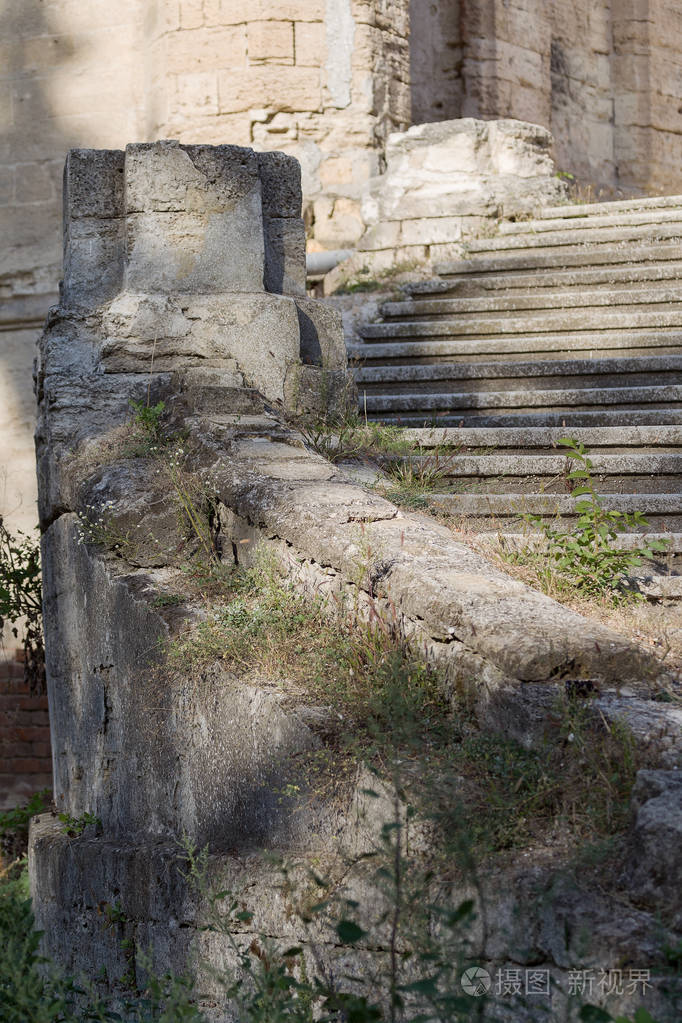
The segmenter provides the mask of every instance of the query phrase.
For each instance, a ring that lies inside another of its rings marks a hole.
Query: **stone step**
[[[624,264],[635,265],[652,262],[679,261],[681,249],[679,244],[659,244],[655,243],[631,245],[572,246],[560,251],[555,250],[547,252],[533,251],[503,253],[492,256],[478,256],[435,263],[434,272],[444,278],[469,274],[483,274],[514,271],[527,272],[533,269],[552,269],[574,267],[618,266]]]
[[[402,290],[408,295],[419,299],[431,296],[439,298],[456,297],[462,294],[482,295],[503,290],[510,295],[529,289],[565,290],[573,298],[574,289],[596,291],[605,286],[612,290],[626,289],[629,284],[655,284],[667,281],[682,281],[682,260],[659,263],[646,263],[638,265],[622,264],[611,267],[591,267],[584,269],[564,269],[527,272],[519,271],[477,274],[469,273],[457,278],[435,278],[402,286]]]
[[[602,307],[625,306],[631,308],[679,305],[682,301],[682,283],[660,287],[652,286],[650,281],[633,287],[614,290],[605,288],[587,291],[583,288],[552,290],[530,288],[510,293],[467,297],[416,299],[384,302],[380,307],[380,313],[384,319],[392,321],[416,317],[438,318],[469,313],[487,313],[549,310],[602,309]]]
[[[410,443],[423,448],[452,449],[456,451],[476,449],[483,449],[487,452],[503,449],[514,449],[517,454],[542,449],[553,455],[563,450],[558,442],[568,436],[564,428],[531,427],[514,429],[438,428],[405,429],[403,436]],[[602,452],[620,453],[625,452],[631,453],[632,448],[649,449],[654,452],[664,449],[672,453],[682,448],[682,425],[657,426],[622,426],[582,429],[578,428],[570,432],[571,438],[589,447],[591,451],[598,449]]]
[[[478,533],[480,537],[501,542],[508,549],[516,550],[527,549],[542,549],[546,544],[543,534],[538,532],[487,532],[483,530]],[[676,532],[658,532],[646,531],[646,542],[659,541],[667,545],[666,552],[674,555],[682,553],[682,533]],[[640,546],[642,542],[642,533],[618,533],[613,542],[612,546],[627,550],[632,550]]]
[[[596,358],[612,357],[624,354],[634,357],[677,355],[682,345],[682,332],[677,330],[660,330],[654,333],[644,330],[607,330],[597,333],[585,331],[562,334],[500,335],[496,337],[428,339],[429,325],[414,338],[414,336],[395,341],[369,338],[364,343],[348,346],[349,359],[367,364],[392,360],[438,362],[442,360],[476,362],[499,356],[512,360],[528,360],[528,356],[536,354],[544,359],[561,359],[573,352]]]
[[[520,428],[557,428],[563,435],[575,433],[576,428],[679,425],[682,421],[682,413],[680,409],[657,408],[648,410],[636,409],[596,409],[576,411],[553,411],[543,410],[532,412],[517,411],[489,414],[479,411],[442,412],[437,410],[381,411],[372,414],[364,406],[364,395],[360,394],[358,410],[370,420],[403,427],[424,428],[437,430],[445,428],[500,429],[516,430]]]
[[[667,239],[680,239],[682,235],[682,223],[676,222],[671,224],[604,227],[595,226],[576,231],[568,229],[536,234],[529,231],[516,235],[474,239],[467,243],[466,248],[469,253],[509,252],[514,250],[541,249],[546,251],[562,247],[613,245],[627,245],[632,241],[659,241]]]
[[[566,229],[578,231],[594,227],[618,227],[627,228],[635,226],[678,223],[682,225],[682,205],[665,209],[657,208],[626,212],[622,211],[609,211],[596,215],[592,213],[577,217],[542,217],[524,221],[501,221],[498,226],[498,235],[509,236],[525,233],[539,233]]]
[[[611,359],[508,361],[441,363],[430,364],[412,363],[404,365],[395,361],[379,366],[361,366],[355,369],[355,379],[358,384],[380,386],[389,382],[394,386],[416,384],[426,386],[435,381],[462,384],[471,380],[470,386],[480,387],[490,381],[513,380],[522,381],[525,387],[554,386],[555,381],[570,380],[572,386],[589,386],[589,381],[607,378],[610,386],[642,383],[671,382],[666,379],[669,375],[676,376],[682,372],[682,355]]]
[[[577,515],[576,506],[581,499],[565,495],[525,494],[463,494],[433,493],[430,499],[453,514],[515,518],[525,513],[549,516],[573,517]],[[648,519],[669,517],[676,523],[670,526],[670,531],[679,532],[678,520],[682,525],[682,493],[669,494],[663,493],[641,495],[637,493],[625,494],[599,494],[603,508],[632,515],[640,510]]]
[[[559,477],[565,482],[567,472],[572,472],[578,463],[559,451],[542,454],[511,454],[505,453],[475,454],[441,453],[421,455],[391,456],[384,461],[405,462],[425,468],[438,468],[445,478]],[[682,452],[657,454],[637,451],[617,454],[596,453],[589,455],[593,465],[592,473],[598,477],[636,477],[643,480],[660,476],[666,479],[682,476]]]
[[[662,196],[634,198],[596,203],[578,204],[569,203],[546,207],[537,212],[536,217],[540,219],[569,218],[588,216],[598,217],[615,213],[627,213],[647,209],[666,209],[678,206],[682,207],[682,196],[677,195]]]
[[[511,408],[525,409],[540,408],[550,411],[566,407],[571,409],[604,406],[623,408],[652,404],[660,408],[679,403],[682,418],[682,385],[656,385],[647,387],[599,388],[561,388],[532,391],[526,390],[385,394],[363,394],[363,404],[369,412],[391,411],[440,410]]]
[[[451,477],[446,472],[436,477],[435,485],[441,493],[456,494],[503,495],[543,495],[557,497],[569,496],[574,487],[561,473],[554,476],[526,475]],[[682,493],[682,476],[671,474],[658,477],[654,475],[642,476],[632,474],[627,476],[605,475],[596,477],[596,484],[600,494],[637,494],[648,501],[650,496],[662,493]]]
[[[682,328],[682,305],[671,307],[645,308],[636,306],[622,307],[615,310],[607,308],[595,310],[565,309],[550,311],[531,311],[523,315],[478,314],[456,319],[406,320],[361,325],[357,332],[364,340],[415,337],[477,336],[482,339],[497,334],[513,334],[524,335],[536,333],[614,330],[629,331],[634,328],[658,329],[662,327]]]

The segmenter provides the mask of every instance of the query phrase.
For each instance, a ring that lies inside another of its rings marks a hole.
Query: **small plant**
[[[134,413],[133,422],[151,441],[158,441],[161,436],[161,422],[166,406],[164,401],[160,401],[153,406],[146,402],[142,401],[130,400],[130,405]]]
[[[426,456],[421,452],[390,460],[384,460],[384,467],[389,478],[395,486],[386,492],[386,496],[396,503],[413,508],[428,507],[428,495],[436,491],[442,491],[448,487],[448,481],[457,453],[444,456],[438,449]]]
[[[577,525],[570,531],[562,531],[544,522],[541,516],[528,514],[522,517],[525,521],[540,529],[547,541],[547,550],[542,552],[552,568],[568,579],[586,595],[599,597],[607,594],[614,603],[635,597],[636,593],[628,585],[628,574],[641,564],[642,558],[650,558],[666,549],[666,543],[657,540],[643,543],[639,548],[625,549],[617,545],[618,534],[624,529],[646,526],[648,521],[640,511],[631,514],[605,508],[600,496],[596,491],[592,473],[594,467],[585,445],[571,438],[563,438],[557,442],[566,449],[566,455],[576,463],[576,468],[566,477],[576,485],[571,492],[572,497],[578,499],[575,507],[578,517]]]
[[[388,454],[402,454],[411,450],[411,444],[404,439],[401,428],[389,426],[376,422],[364,420],[355,413],[344,416],[331,415],[320,417],[302,416],[297,419],[295,424],[311,448],[333,463],[360,458],[376,458]]]
[[[78,817],[76,817],[64,812],[58,815],[58,818],[63,825],[62,829],[65,834],[70,837],[80,837],[84,832],[87,827],[92,826],[99,830],[102,826],[102,822],[96,815],[86,812]]]
[[[24,678],[33,693],[43,692],[45,684],[45,657],[42,624],[42,595],[39,541],[19,531],[16,537],[8,531],[0,516],[0,633],[6,623],[10,623],[12,635],[16,638],[22,637]]]
[[[82,544],[92,544],[102,546],[119,557],[123,557],[134,549],[134,543],[129,530],[123,531],[115,525],[113,511],[115,506],[113,501],[107,501],[100,504],[87,504],[83,513],[79,511],[77,528],[78,532],[78,542]]]

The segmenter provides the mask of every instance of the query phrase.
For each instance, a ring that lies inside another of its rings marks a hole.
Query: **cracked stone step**
[[[471,253],[481,253],[531,249],[541,249],[550,250],[559,247],[590,246],[604,244],[625,244],[630,242],[643,240],[656,241],[682,237],[682,223],[676,222],[659,226],[651,225],[640,225],[612,227],[602,227],[596,226],[575,231],[568,227],[564,230],[536,234],[528,232],[519,235],[474,239],[466,244],[467,251]]]
[[[358,385],[406,384],[417,383],[425,385],[435,381],[474,381],[477,386],[487,381],[522,380],[526,387],[536,388],[547,381],[552,383],[560,378],[574,382],[578,386],[584,386],[583,380],[608,380],[610,386],[651,382],[647,379],[654,374],[660,380],[668,375],[682,373],[682,355],[631,358],[566,360],[498,361],[467,363],[463,362],[426,364],[412,363],[405,365],[392,361],[385,365],[360,366],[355,369],[355,378]]]
[[[646,285],[613,291],[604,289],[589,291],[577,289],[572,294],[565,291],[546,291],[542,289],[529,289],[512,294],[438,299],[420,299],[384,302],[380,307],[380,313],[386,320],[400,320],[412,316],[433,318],[474,312],[481,313],[506,311],[517,313],[523,310],[550,310],[582,308],[585,312],[589,309],[599,310],[603,307],[622,306],[633,308],[641,306],[674,305],[682,302],[682,283],[676,286],[654,287]]]
[[[576,462],[559,451],[541,455],[535,454],[466,454],[418,455],[396,456],[385,460],[398,462],[402,461],[427,467],[437,465],[446,477],[525,477],[560,476],[565,478],[565,473],[576,469]],[[595,453],[590,455],[595,475],[646,477],[656,475],[668,477],[682,475],[682,451],[675,453],[656,454],[648,453],[605,454]]]
[[[678,206],[682,207],[682,196],[678,195],[668,196],[645,197],[608,201],[599,203],[573,204],[569,203],[546,207],[542,208],[536,215],[539,219],[570,218],[577,218],[589,215],[596,217],[618,212],[626,213],[646,209],[665,209]]]
[[[559,331],[569,333],[581,330],[609,329],[628,330],[632,328],[641,328],[682,327],[682,303],[679,307],[654,309],[642,311],[635,307],[631,309],[567,310],[531,312],[523,316],[511,314],[507,317],[478,315],[453,319],[435,319],[427,321],[402,320],[396,322],[364,324],[358,328],[358,334],[366,340],[373,339],[437,336],[477,336],[481,338],[496,334],[517,334],[524,335],[535,332],[543,334]]]
[[[394,411],[419,409],[522,408],[541,408],[551,409],[562,406],[573,408],[577,406],[608,405],[630,406],[640,404],[662,404],[682,402],[682,385],[658,385],[646,387],[562,389],[527,391],[454,392],[414,394],[367,394],[366,403],[368,411],[379,411],[384,409]]]
[[[557,428],[562,431],[562,435],[574,434],[576,428],[583,427],[645,426],[678,425],[682,422],[682,413],[680,409],[626,410],[601,409],[586,411],[563,411],[555,412],[545,410],[532,413],[521,412],[487,415],[481,412],[475,413],[460,412],[456,413],[426,412],[387,412],[370,414],[364,407],[362,395],[358,404],[359,412],[372,420],[396,426],[435,429],[464,427],[480,430],[490,428],[500,429],[539,428]]]
[[[432,296],[441,297],[456,296],[463,292],[467,294],[485,294],[505,289],[510,295],[528,288],[547,289],[565,289],[568,295],[573,295],[573,289],[586,289],[594,292],[605,285],[613,289],[626,288],[628,284],[660,283],[669,280],[682,281],[682,262],[672,262],[637,265],[624,264],[613,267],[591,267],[583,269],[572,269],[526,272],[520,271],[477,274],[470,273],[454,279],[435,278],[403,285],[400,290],[417,298]]]
[[[654,242],[646,245],[612,245],[569,247],[562,251],[539,252],[531,250],[485,257],[479,256],[441,262],[434,265],[435,273],[444,278],[469,274],[480,274],[517,271],[526,272],[535,269],[552,269],[572,267],[579,267],[631,265],[680,259],[680,244],[658,244]]]
[[[516,448],[521,454],[524,450],[542,448],[554,453],[562,450],[557,443],[567,435],[561,428],[532,427],[519,429],[500,429],[434,428],[406,429],[403,435],[409,442],[425,447],[442,447],[450,445],[458,449],[462,447],[491,449],[502,448]],[[626,426],[577,429],[571,434],[575,440],[589,446],[591,450],[598,448],[625,450],[629,448],[666,448],[672,451],[682,447],[682,425],[669,426]]]
[[[509,236],[524,233],[539,233],[565,229],[578,231],[596,226],[603,227],[627,227],[668,223],[682,223],[682,205],[668,208],[655,208],[632,212],[618,211],[602,212],[596,215],[592,213],[577,217],[570,218],[568,223],[566,217],[544,217],[523,221],[502,221],[498,226],[499,236]]]
[[[365,343],[348,346],[349,358],[356,361],[372,363],[397,359],[406,360],[467,362],[490,361],[492,356],[500,356],[512,360],[527,360],[533,353],[544,358],[560,360],[572,352],[589,354],[595,358],[603,358],[606,354],[612,357],[627,352],[629,356],[674,355],[679,353],[682,340],[682,333],[675,330],[660,330],[655,333],[634,330],[626,333],[620,330],[614,331],[555,334],[537,334],[530,336],[502,336],[483,338],[465,338],[434,340],[408,339],[397,341],[367,338]]]

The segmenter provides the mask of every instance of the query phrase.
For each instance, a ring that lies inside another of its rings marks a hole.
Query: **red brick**
[[[18,775],[44,773],[46,769],[46,758],[22,757],[15,758],[0,758],[0,773],[8,773],[15,777]]]
[[[0,721],[0,744],[6,740],[12,740],[22,742],[46,742],[49,738],[49,728],[44,725],[14,726],[4,726]]]

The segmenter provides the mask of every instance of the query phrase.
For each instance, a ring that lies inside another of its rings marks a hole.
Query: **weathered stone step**
[[[537,387],[551,380],[572,380],[572,385],[583,386],[583,380],[609,378],[609,386],[616,384],[668,382],[665,378],[671,374],[676,375],[682,373],[682,355],[634,358],[565,360],[497,361],[470,363],[451,363],[443,362],[432,364],[411,363],[406,366],[395,361],[379,366],[361,366],[355,369],[355,381],[360,385],[405,384],[416,383],[427,385],[432,381],[473,382],[471,386],[479,386],[487,381],[522,380],[525,387]],[[659,379],[648,380],[653,375]]]
[[[447,374],[435,378],[415,372],[414,376],[390,377],[386,380],[379,380],[366,376],[356,378],[358,386],[367,394],[405,394],[420,395],[432,393],[436,389],[440,394],[461,393],[479,393],[521,391],[529,392],[567,390],[579,392],[604,389],[619,390],[634,388],[679,385],[681,381],[679,372],[667,375],[655,374],[597,374],[584,376],[556,375],[525,378],[521,376],[469,378],[451,377]],[[411,366],[407,367],[396,367],[410,370],[429,369],[434,367]],[[447,369],[447,364],[438,364],[437,368]],[[371,373],[373,369],[382,367],[368,367],[366,373]]]
[[[429,428],[405,429],[404,438],[410,442],[424,448],[438,448],[451,447],[456,450],[482,448],[487,451],[512,448],[521,453],[529,450],[546,449],[552,454],[560,453],[563,449],[558,442],[568,436],[565,429],[536,427],[516,429]],[[682,425],[657,426],[623,426],[582,429],[576,428],[570,432],[570,437],[593,449],[607,449],[611,452],[627,451],[632,448],[667,449],[673,452],[678,448],[682,448]]]
[[[411,283],[400,287],[405,294],[420,299],[432,296],[437,298],[456,297],[463,295],[483,295],[503,290],[511,295],[529,288],[545,290],[564,290],[573,298],[574,289],[585,289],[589,292],[598,290],[605,286],[612,290],[624,290],[631,284],[659,284],[668,280],[682,281],[682,262],[671,261],[660,263],[647,263],[639,265],[624,264],[611,267],[591,267],[584,269],[564,269],[528,272],[519,271],[477,274],[469,273],[457,278],[439,278]]]
[[[609,211],[596,215],[592,213],[568,219],[564,217],[540,217],[525,221],[501,221],[498,227],[499,236],[510,236],[525,233],[539,233],[560,230],[580,231],[587,228],[600,227],[620,227],[627,228],[635,226],[677,223],[682,225],[682,205],[664,209],[659,207],[652,209],[637,211]]]
[[[507,294],[445,298],[416,299],[384,302],[380,308],[380,313],[386,320],[400,320],[413,316],[434,318],[471,313],[494,313],[504,311],[515,313],[522,311],[552,310],[599,309],[603,307],[624,306],[631,308],[646,306],[652,308],[658,305],[672,306],[682,302],[682,283],[665,287],[656,287],[647,282],[630,288],[588,290],[577,288],[573,290],[550,290],[531,288]]]
[[[531,311],[522,316],[511,313],[507,316],[478,314],[458,319],[434,319],[426,321],[403,320],[394,322],[365,324],[358,328],[358,334],[365,340],[413,337],[440,336],[469,336],[488,337],[492,334],[516,334],[525,335],[535,332],[544,334],[557,331],[571,333],[582,330],[630,330],[634,328],[658,329],[662,327],[682,327],[682,304],[674,307],[658,308],[625,307],[613,310],[607,308],[597,310],[571,309],[551,311]]]
[[[575,485],[567,482],[564,474],[549,475],[491,476],[485,475],[452,477],[446,473],[439,475],[437,485],[440,492],[452,494],[533,495],[543,495],[557,497],[569,496]],[[682,493],[682,476],[673,474],[658,477],[654,475],[644,476],[632,474],[626,476],[610,475],[600,475],[594,478],[599,494],[639,494],[644,504],[653,494]]]
[[[478,535],[500,542],[510,549],[537,549],[547,545],[543,535],[538,532],[488,532],[481,530]],[[646,542],[659,541],[667,545],[666,552],[673,554],[682,553],[682,533],[674,532],[658,532],[646,531]],[[632,550],[642,545],[642,534],[635,532],[629,533],[617,533],[612,546],[627,550]]]
[[[541,249],[550,250],[559,247],[589,246],[623,244],[635,241],[647,240],[651,242],[682,237],[682,224],[677,222],[660,226],[642,225],[611,227],[602,227],[596,226],[576,231],[568,229],[536,234],[528,231],[518,235],[474,239],[467,243],[467,250],[471,253],[484,253],[531,249]]]
[[[525,494],[457,494],[440,493],[430,495],[433,500],[457,514],[468,514],[480,516],[517,517],[524,513],[568,517],[576,515],[576,504],[580,502],[580,498],[573,498],[568,495]],[[682,521],[682,494],[606,494],[599,494],[604,508],[630,514],[640,511],[648,518],[670,517]],[[678,532],[677,524],[670,530]]]
[[[645,330],[588,332],[564,334],[505,335],[494,337],[428,339],[428,324],[425,330],[397,341],[367,338],[365,343],[349,346],[348,351],[349,358],[364,363],[398,359],[436,362],[440,360],[473,362],[483,360],[490,361],[492,356],[501,356],[509,360],[528,359],[529,355],[536,354],[546,359],[560,359],[571,353],[590,353],[596,358],[626,353],[630,356],[647,357],[654,353],[658,355],[678,355],[682,342],[682,332],[675,330],[660,330],[654,333]]]
[[[412,464],[426,467],[437,465],[445,477],[550,477],[559,476],[565,479],[565,474],[576,468],[576,461],[564,454],[560,450],[543,454],[502,454],[494,452],[490,454],[451,454],[394,456],[387,461],[408,461]],[[595,476],[639,477],[643,479],[658,475],[668,477],[682,475],[682,452],[657,454],[639,451],[622,454],[590,454]]]
[[[657,385],[645,387],[565,389],[561,388],[546,390],[455,392],[391,394],[368,394],[363,397],[363,403],[370,412],[387,411],[437,410],[511,408],[525,409],[543,408],[549,411],[566,407],[574,410],[581,407],[586,409],[594,405],[624,408],[646,404],[655,404],[660,408],[673,403],[682,403],[682,385]],[[682,417],[682,404],[679,411]]]
[[[435,264],[435,273],[444,278],[466,274],[481,274],[516,271],[527,272],[533,269],[553,269],[569,267],[616,266],[627,264],[633,265],[650,262],[679,261],[681,249],[679,244],[653,243],[632,245],[570,246],[560,251],[541,252],[536,250],[503,253],[492,256],[472,256],[467,259],[450,260]]]
[[[569,203],[545,207],[537,212],[536,217],[540,219],[569,218],[588,216],[597,217],[619,212],[626,213],[644,209],[665,209],[678,206],[682,207],[682,196],[677,195],[661,196],[634,198],[596,203],[578,204]]]
[[[486,414],[480,411],[447,412],[418,410],[397,412],[389,411],[370,413],[364,406],[362,393],[359,402],[359,410],[369,418],[386,424],[406,427],[440,429],[444,428],[501,429],[516,430],[520,428],[558,428],[563,435],[574,433],[577,428],[599,427],[679,425],[682,420],[681,409],[657,408],[648,410],[634,409],[623,410],[619,409],[573,410],[524,412],[520,410],[510,413]]]

